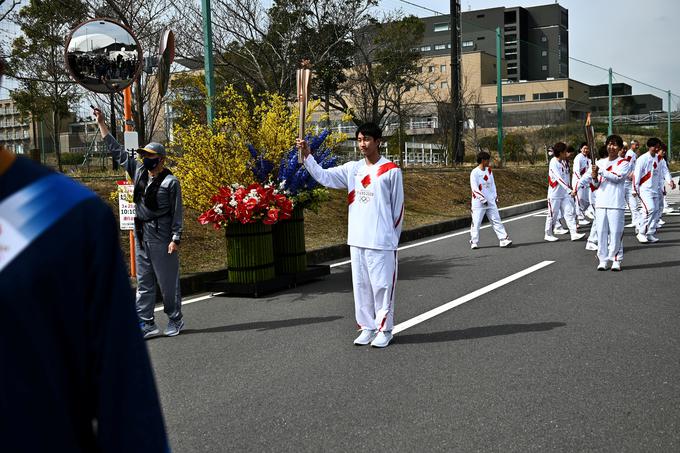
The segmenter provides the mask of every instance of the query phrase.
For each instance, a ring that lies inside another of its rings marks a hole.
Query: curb
[[[471,220],[471,216],[467,216],[402,231],[399,243],[403,244],[427,237],[434,236],[469,227]],[[227,269],[184,275],[180,279],[181,292],[183,296],[201,292],[205,292],[206,283],[227,279]],[[339,260],[350,256],[349,246],[345,243],[307,251],[308,264],[319,264],[325,262]],[[502,218],[511,217],[547,207],[547,200],[543,199],[499,209]],[[483,223],[487,223],[486,218]]]

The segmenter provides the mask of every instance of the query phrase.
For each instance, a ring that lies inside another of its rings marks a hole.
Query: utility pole
[[[502,110],[502,67],[501,31],[500,27],[496,27],[496,48],[497,86],[497,144],[500,162],[502,167],[504,165],[503,148],[503,133]]]
[[[212,41],[211,18],[211,11],[210,0],[202,0],[203,29],[204,35],[204,63],[205,79],[207,91],[206,109],[207,117],[207,124],[212,125],[214,117],[213,103],[214,97],[214,79],[213,75],[214,71]]]
[[[461,80],[460,76],[461,68],[461,45],[460,0],[450,0],[450,7],[451,54],[451,85],[453,118],[451,143],[450,150],[452,160],[457,163],[461,163],[463,154],[462,150],[463,112],[461,98]]]
[[[671,90],[668,90],[668,98],[667,121],[667,143],[668,141],[667,150],[667,157],[669,163],[672,159],[672,134],[671,113],[671,109],[672,95]]]
[[[612,119],[613,111],[613,89],[612,85],[613,73],[612,68],[609,68],[608,89],[608,136],[613,135],[613,117]]]

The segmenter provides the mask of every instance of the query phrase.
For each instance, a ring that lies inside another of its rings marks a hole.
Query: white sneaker
[[[647,238],[648,242],[653,243],[655,243],[659,241],[660,240],[656,237],[652,235],[648,235]]]
[[[471,242],[470,244],[470,248],[473,249],[478,249],[478,244],[476,243]]]
[[[664,208],[663,211],[664,214],[672,213],[674,210],[673,208],[667,207],[669,208]]]
[[[596,251],[598,250],[598,246],[596,243],[589,241],[587,241],[585,248],[587,250],[592,251]]]
[[[607,262],[605,261],[600,261],[597,267],[598,272],[599,271],[603,271],[607,270]]]
[[[578,221],[578,225],[585,226],[585,225],[589,225],[591,223],[590,221],[585,219],[582,219]]]
[[[636,236],[637,240],[641,243],[648,243],[649,241],[646,235],[644,235],[640,233],[639,232]]]
[[[661,225],[665,225],[666,222],[661,219],[658,220],[658,225],[661,226]]]
[[[502,248],[510,246],[512,244],[512,240],[508,239],[510,238],[506,238],[501,240],[500,239],[499,246],[502,247]]]
[[[367,329],[363,329],[360,335],[355,339],[353,343],[360,346],[367,345],[373,341],[376,336],[377,332],[376,330]]]
[[[393,337],[391,331],[380,331],[377,335],[373,341],[371,342],[371,346],[378,348],[383,348],[388,346]]]
[[[612,263],[611,270],[614,271],[621,271],[621,265],[619,261],[613,261]]]
[[[627,228],[633,227],[636,225],[632,222],[630,223],[625,225],[624,227]]]
[[[565,229],[561,227],[556,227],[558,228],[554,228],[553,233],[557,235],[563,235],[569,233],[569,230]]]
[[[558,238],[552,235],[547,234],[544,236],[544,240],[551,242],[554,242],[559,240]]]
[[[585,216],[591,220],[594,220],[595,218],[594,213],[590,211],[588,211],[584,213]]]
[[[583,238],[585,235],[585,233],[581,233],[575,232],[577,233],[572,233],[570,237],[571,239],[571,241],[576,241]]]

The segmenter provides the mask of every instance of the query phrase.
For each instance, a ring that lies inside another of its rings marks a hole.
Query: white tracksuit
[[[397,274],[397,250],[403,223],[404,203],[402,173],[398,166],[382,156],[374,165],[367,165],[365,159],[349,162],[341,166],[327,169],[322,169],[311,155],[304,160],[305,167],[316,181],[327,187],[348,190],[348,243],[350,247],[356,322],[361,329],[391,331],[394,324],[394,303]]]
[[[597,160],[598,173],[597,192],[595,209],[598,238],[598,257],[601,262],[608,261],[623,261],[623,246],[622,241],[624,229],[625,194],[624,187],[624,182],[629,172],[629,162],[624,158],[616,157],[613,161],[608,158]]]
[[[590,158],[580,153],[575,156],[573,163],[572,178],[572,187],[577,189],[576,207],[577,213],[577,218],[580,220],[586,219],[584,214],[590,203],[590,190],[588,184],[581,184],[583,178],[587,176],[591,169],[591,162]]]
[[[563,216],[572,235],[577,233],[573,200],[571,198],[570,192],[572,190],[568,182],[570,180],[568,172],[568,167],[555,157],[550,160],[548,176],[548,213],[545,225],[545,235],[553,235],[553,230],[558,220]]]
[[[472,222],[470,230],[470,241],[473,245],[478,243],[480,226],[486,214],[499,240],[507,239],[508,235],[501,221],[500,215],[497,206],[497,195],[495,183],[491,168],[488,167],[483,170],[477,167],[470,173],[470,183],[472,195],[472,200],[471,204],[472,212]]]
[[[632,180],[636,163],[637,156],[634,150],[630,149],[626,152],[624,157],[629,163],[629,175],[625,180],[624,185],[625,197],[627,205],[631,213],[631,222],[636,228],[639,223],[640,213],[640,208],[637,196],[634,195]]]
[[[639,157],[636,162],[633,179],[633,191],[638,194],[640,203],[641,210],[639,219],[638,232],[644,235],[653,235],[655,232],[655,220],[656,211],[660,203],[658,190],[659,182],[658,184],[659,176],[657,156],[647,152]]]

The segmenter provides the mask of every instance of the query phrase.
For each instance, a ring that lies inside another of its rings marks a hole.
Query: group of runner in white
[[[573,242],[586,236],[578,231],[578,227],[593,222],[586,249],[597,250],[598,270],[621,270],[623,251],[624,213],[627,203],[631,210],[638,240],[642,242],[657,242],[655,232],[661,221],[664,181],[674,187],[663,154],[663,144],[654,137],[647,142],[648,151],[638,158],[636,151],[639,145],[634,140],[629,151],[620,136],[612,135],[607,138],[605,150],[593,166],[587,145],[583,145],[574,160],[573,172],[569,170],[567,145],[560,142],[553,147],[548,176],[548,212],[545,224],[545,241],[557,241],[555,234],[569,234]],[[358,128],[355,136],[364,158],[331,168],[322,168],[305,140],[299,139],[296,144],[304,157],[304,167],[316,181],[327,187],[347,190],[348,218],[348,243],[350,247],[356,322],[360,332],[353,342],[357,346],[370,345],[379,348],[387,347],[393,338],[395,289],[398,267],[397,252],[404,214],[404,195],[401,169],[380,154],[381,130],[376,124],[366,123]],[[484,217],[488,218],[498,238],[500,247],[509,247],[512,242],[502,222],[497,205],[497,192],[488,152],[482,151],[477,154],[477,165],[470,174],[472,221],[470,231],[470,245],[473,250],[478,248],[480,226]],[[567,228],[561,226],[562,219]]]
[[[623,236],[625,227],[635,228],[636,239],[641,243],[657,243],[656,231],[663,225],[662,213],[670,211],[666,198],[665,185],[675,188],[665,157],[666,147],[658,138],[650,138],[647,142],[647,151],[638,156],[639,143],[632,139],[630,147],[617,135],[610,135],[594,164],[587,143],[582,144],[569,170],[569,153],[571,149],[561,141],[552,147],[548,173],[548,207],[546,219],[544,240],[551,242],[558,241],[556,235],[569,233],[572,242],[584,238],[585,234],[578,231],[579,226],[592,224],[585,248],[597,252],[599,270],[620,271],[623,258]],[[501,222],[496,203],[497,194],[489,161],[489,153],[483,151],[478,154],[478,165],[470,174],[472,201],[471,249],[477,249],[480,224],[485,214],[488,218],[503,248],[512,243]],[[626,226],[624,220],[626,206],[631,212],[631,223]]]

